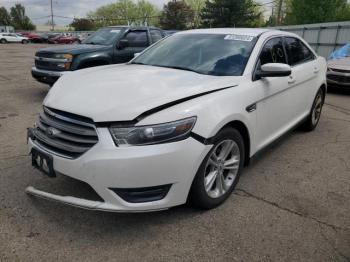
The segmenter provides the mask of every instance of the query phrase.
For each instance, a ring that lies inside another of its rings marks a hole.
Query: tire
[[[301,126],[301,129],[304,131],[309,132],[314,130],[317,126],[319,122],[321,115],[324,102],[324,99],[325,95],[323,90],[321,89],[319,89],[316,95],[309,115],[305,121]]]
[[[194,206],[203,209],[211,209],[216,207],[223,203],[227,199],[234,189],[238,182],[244,163],[245,152],[244,143],[242,136],[235,128],[224,128],[213,139],[214,143],[213,147],[204,159],[200,167],[199,168],[192,184],[189,196],[189,203]],[[232,149],[225,159],[222,158],[224,150],[221,150],[229,146],[229,141],[233,142],[232,145]],[[224,160],[233,162],[226,166]],[[219,186],[223,180],[222,187]],[[214,172],[216,172],[216,176],[215,178]],[[227,168],[233,168],[231,169],[225,169]]]
[[[7,40],[5,39],[0,39],[0,43],[2,44],[6,44],[7,42]]]
[[[30,42],[27,40],[22,40],[22,44],[28,44]]]

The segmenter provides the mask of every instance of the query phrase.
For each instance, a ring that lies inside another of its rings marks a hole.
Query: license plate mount
[[[31,153],[32,162],[32,166],[40,170],[41,172],[50,177],[56,177],[56,174],[53,168],[53,157],[38,150],[34,148],[32,148]]]

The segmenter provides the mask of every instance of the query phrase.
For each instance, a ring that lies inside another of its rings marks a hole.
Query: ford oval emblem
[[[61,131],[55,128],[51,127],[49,127],[48,129],[47,127],[45,134],[46,132],[47,136],[52,137],[54,137],[61,133]]]

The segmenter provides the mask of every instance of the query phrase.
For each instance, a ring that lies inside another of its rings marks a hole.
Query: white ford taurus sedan
[[[224,202],[235,188],[243,168],[253,156],[285,133],[298,125],[310,131],[316,127],[319,121],[326,92],[326,60],[315,53],[305,41],[294,34],[274,30],[252,29],[205,29],[177,33],[155,44],[126,64],[103,66],[81,70],[61,77],[48,94],[43,105],[43,111],[33,128],[28,129],[28,141],[32,157],[32,164],[49,176],[66,175],[89,187],[98,198],[88,199],[77,197],[73,191],[70,195],[58,195],[29,186],[25,191],[29,194],[75,206],[94,210],[115,211],[148,211],[164,209],[189,202],[198,207],[206,209],[214,208]]]

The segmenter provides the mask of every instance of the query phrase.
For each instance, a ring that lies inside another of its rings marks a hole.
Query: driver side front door
[[[145,48],[149,46],[150,39],[149,41],[149,39],[147,30],[130,30],[120,39],[124,39],[128,40],[128,46],[123,48],[120,48],[117,43],[113,58],[113,63],[124,63],[128,62],[133,58],[135,53],[137,53],[142,52]]]
[[[258,100],[255,105],[257,113],[257,121],[256,136],[257,150],[260,150],[273,141],[286,131],[290,125],[294,110],[294,99],[296,99],[290,89],[293,77],[293,72],[292,75],[288,77],[267,77],[253,80],[253,85],[258,98]],[[280,63],[287,64],[287,59],[282,37],[276,37],[267,41],[264,46],[259,57],[256,70],[258,70],[263,65],[269,63]]]

